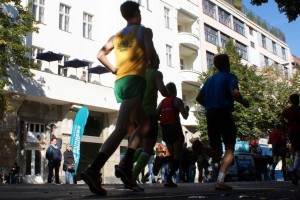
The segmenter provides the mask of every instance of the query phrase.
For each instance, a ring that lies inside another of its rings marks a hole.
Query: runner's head
[[[290,94],[289,100],[292,105],[299,105],[299,95],[297,94],[292,94],[291,96]]]
[[[226,54],[219,54],[215,56],[213,61],[214,65],[218,70],[219,71],[230,71],[230,67],[229,56]]]
[[[173,82],[169,82],[166,86],[166,87],[171,95],[172,96],[177,96],[177,90],[176,86]]]
[[[136,19],[138,24],[138,22],[141,23],[141,16],[139,8],[139,4],[133,1],[126,1],[120,6],[120,10],[123,17],[126,21],[130,21],[134,19]]]

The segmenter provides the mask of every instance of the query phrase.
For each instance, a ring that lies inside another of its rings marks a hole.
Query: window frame
[[[168,63],[166,63],[168,67],[172,67],[172,46],[167,44],[166,47],[166,62]]]
[[[245,30],[244,23],[236,18],[234,16],[233,21],[233,27],[234,31],[235,31],[240,34],[244,36],[245,36]]]
[[[170,18],[169,13],[170,15],[170,9],[166,7],[164,7],[164,16],[165,24],[165,28],[170,28]]]
[[[71,7],[65,4],[61,3],[60,2],[59,9],[59,30],[60,30],[68,32],[70,31],[70,15]]]
[[[44,19],[45,7],[45,0],[33,0],[32,11],[32,12],[34,16],[36,21],[40,21],[40,22],[44,23]]]
[[[206,24],[204,26],[205,35],[205,39],[206,41],[215,45],[218,45],[219,43],[218,32],[219,31],[210,26]]]
[[[83,12],[83,33],[82,33],[84,38],[88,39],[92,39],[93,21],[92,23],[93,19],[93,15],[89,14],[90,13]]]
[[[225,25],[226,26],[231,28],[231,19],[230,15],[231,17],[230,13],[226,12],[226,11],[219,7],[218,9],[219,21],[221,23]]]
[[[213,59],[215,55],[216,54],[211,53],[213,52],[206,51],[206,55],[207,69],[210,69],[213,65]]]

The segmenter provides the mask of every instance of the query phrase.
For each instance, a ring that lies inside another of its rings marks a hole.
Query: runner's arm
[[[151,29],[150,28],[147,28],[143,29],[143,34],[145,50],[148,61],[150,66],[151,66],[154,64],[157,54],[156,56],[156,51],[154,47],[153,40],[152,41],[153,37],[153,33]]]
[[[183,101],[180,99],[176,97],[175,97],[174,101],[174,105],[175,107],[181,114],[184,119],[187,119],[189,115],[189,107],[184,105]]]
[[[153,75],[153,77],[155,81],[157,88],[161,94],[161,95],[165,97],[169,97],[170,95],[167,88],[166,87],[163,80],[163,74],[159,71],[155,71]]]
[[[107,56],[114,48],[114,43],[113,45],[114,36],[110,37],[106,44],[101,48],[97,54],[97,58],[108,70],[114,74],[116,74],[116,67],[112,65],[108,59],[107,60]]]

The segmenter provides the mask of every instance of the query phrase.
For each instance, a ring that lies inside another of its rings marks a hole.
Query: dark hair
[[[213,61],[214,65],[219,71],[224,70],[230,67],[229,56],[226,54],[219,54],[215,56]]]
[[[177,91],[176,86],[173,82],[168,82],[170,83],[166,84],[166,87],[171,94],[176,94]]]
[[[52,136],[51,139],[52,142],[54,139],[57,139],[56,136]]]
[[[192,146],[192,150],[196,152],[199,152],[203,150],[203,143],[199,140],[195,140],[194,142],[193,140]]]
[[[133,18],[134,17],[135,17],[136,12],[140,12],[139,9],[139,4],[133,1],[127,1],[123,3],[120,7],[121,14],[125,20],[128,20]]]
[[[289,98],[289,99],[292,105],[293,104],[299,104],[299,95],[297,94],[291,94]]]

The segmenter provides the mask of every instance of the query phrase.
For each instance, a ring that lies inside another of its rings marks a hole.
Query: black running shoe
[[[138,185],[135,178],[132,175],[132,166],[128,166],[122,163],[118,164],[120,165],[115,165],[115,175],[116,177],[121,179],[121,180],[124,184],[125,185],[132,187],[137,187]]]
[[[96,172],[91,168],[89,167],[80,173],[81,177],[84,181],[89,187],[90,191],[95,194],[102,196],[106,196],[107,195],[107,191],[103,188],[101,183],[102,183],[101,173],[97,172]]]

